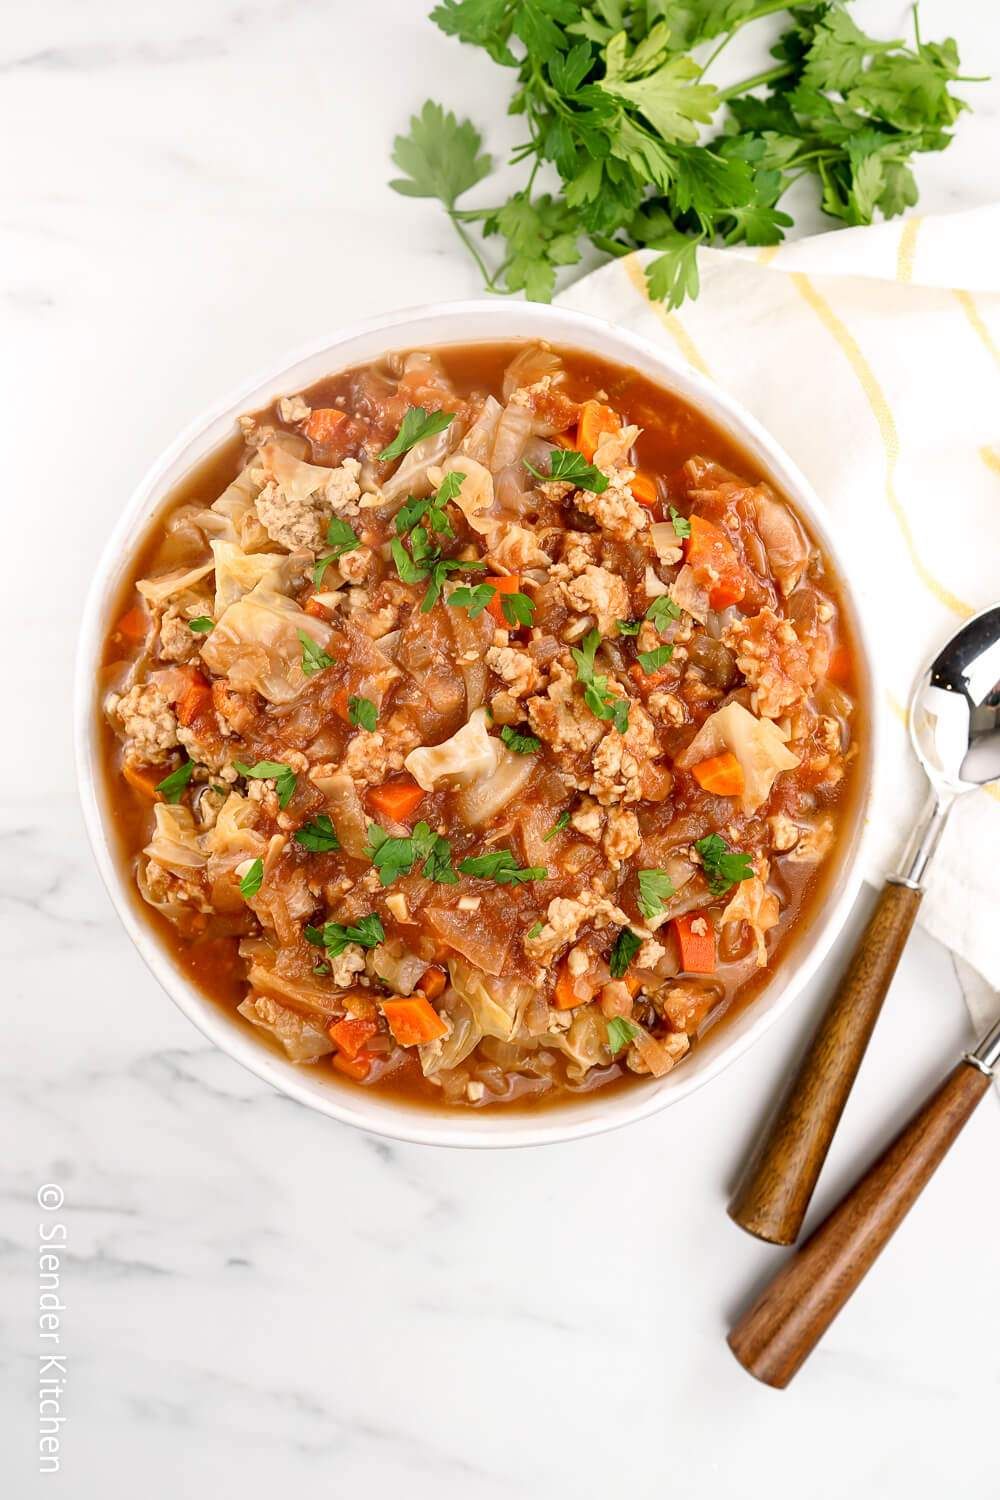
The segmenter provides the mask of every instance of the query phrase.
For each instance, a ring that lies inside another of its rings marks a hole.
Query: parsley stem
[[[500,290],[496,285],[474,241],[458,218],[455,210],[447,209],[448,215],[456,232],[473,258],[483,279],[486,291],[499,294]]]
[[[742,95],[758,87],[772,82],[789,75],[795,70],[793,64],[789,63],[765,70],[725,89],[718,91],[717,97],[720,102]]]
[[[740,19],[733,22],[716,47],[702,66],[699,78],[703,78],[708,69],[731,39],[743,26],[764,16],[788,9],[788,0],[763,0],[763,3],[756,6]]]

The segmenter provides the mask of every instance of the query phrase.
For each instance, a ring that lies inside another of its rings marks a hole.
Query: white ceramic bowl
[[[820,502],[804,476],[756,420],[714,384],[647,341],[587,315],[537,304],[472,301],[440,304],[371,319],[345,329],[298,354],[197,419],[157,460],[124,508],[93,579],[82,622],[77,663],[75,729],[80,789],[88,831],[100,871],[127,931],[150,969],[185,1015],[216,1045],[283,1093],[331,1117],[381,1135],[419,1143],[477,1147],[524,1146],[580,1138],[648,1117],[704,1085],[751,1046],[784,1012],[821,964],[855,900],[861,880],[860,855],[875,751],[876,723],[871,677],[872,658],[846,571]],[[743,447],[799,509],[836,568],[860,651],[867,718],[852,825],[838,848],[838,866],[807,928],[792,941],[767,989],[735,1019],[710,1033],[683,1065],[663,1079],[618,1090],[601,1090],[559,1106],[513,1113],[505,1109],[434,1111],[335,1079],[329,1071],[299,1067],[268,1051],[246,1023],[207,1000],[184,976],[141,915],[111,846],[99,764],[97,670],[109,612],[136,542],[150,518],[182,478],[230,435],[238,415],[308,386],[320,377],[373,359],[392,349],[541,337],[557,345],[579,348],[634,368],[697,407]]]

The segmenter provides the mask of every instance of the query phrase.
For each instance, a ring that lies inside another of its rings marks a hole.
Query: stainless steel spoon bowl
[[[911,740],[932,786],[930,795],[894,882],[921,889],[926,869],[957,796],[1000,778],[1000,603],[971,618],[949,641],[914,686],[909,715]]]
[[[912,743],[931,785],[898,873],[889,877],[845,975],[822,1020],[793,1079],[745,1169],[730,1205],[730,1215],[749,1232],[776,1243],[790,1244],[796,1238],[825,1158],[922,899],[925,874],[956,798],[1000,777],[1000,605],[994,605],[969,620],[948,642],[918,680],[909,705]]]

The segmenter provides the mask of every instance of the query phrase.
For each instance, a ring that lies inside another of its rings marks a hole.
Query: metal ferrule
[[[932,789],[915,826],[898,871],[887,878],[891,883],[903,885],[916,890],[922,890],[928,865],[937,847],[956,795],[949,791],[939,792]]]
[[[965,1060],[988,1075],[993,1076],[994,1071],[1000,1061],[1000,1021],[998,1021],[987,1035],[973,1052],[965,1055]]]

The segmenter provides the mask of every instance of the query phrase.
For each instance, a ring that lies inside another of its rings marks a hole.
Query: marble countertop
[[[848,950],[848,933],[817,988],[721,1080],[648,1124],[579,1145],[485,1155],[391,1145],[306,1113],[212,1050],[168,1002],[128,944],[94,871],[76,805],[68,714],[74,636],[89,573],[117,509],[159,448],[216,395],[350,316],[477,291],[475,275],[436,210],[388,193],[387,140],[430,91],[479,118],[498,153],[516,138],[496,68],[438,35],[417,0],[349,7],[306,0],[177,0],[170,6],[52,2],[9,11],[0,45],[0,121],[10,149],[0,240],[9,569],[1,596],[11,714],[2,737],[0,908],[6,1026],[0,1070],[3,1156],[0,1395],[5,1493],[23,1500],[47,1488],[37,1471],[39,1231],[61,1223],[62,1494],[92,1500],[138,1485],[148,1500],[285,1493],[446,1500],[608,1494],[710,1500],[722,1495],[916,1497],[994,1492],[993,1460],[984,1450],[1000,1387],[995,1290],[997,1243],[997,1098],[989,1098],[924,1199],[794,1386],[781,1395],[753,1383],[723,1343],[729,1320],[782,1257],[728,1222],[724,1202],[748,1140]],[[918,931],[905,958],[813,1206],[815,1220],[972,1036],[953,957]],[[923,210],[948,211],[1000,197],[1000,90],[984,84],[952,150],[920,164]],[[1000,23],[979,0],[923,0],[924,34],[956,32],[975,72],[1000,72]],[[906,26],[906,6],[875,0],[856,10],[870,29],[890,35]],[[43,1183],[59,1184],[63,1206],[42,1211],[35,1196]]]

